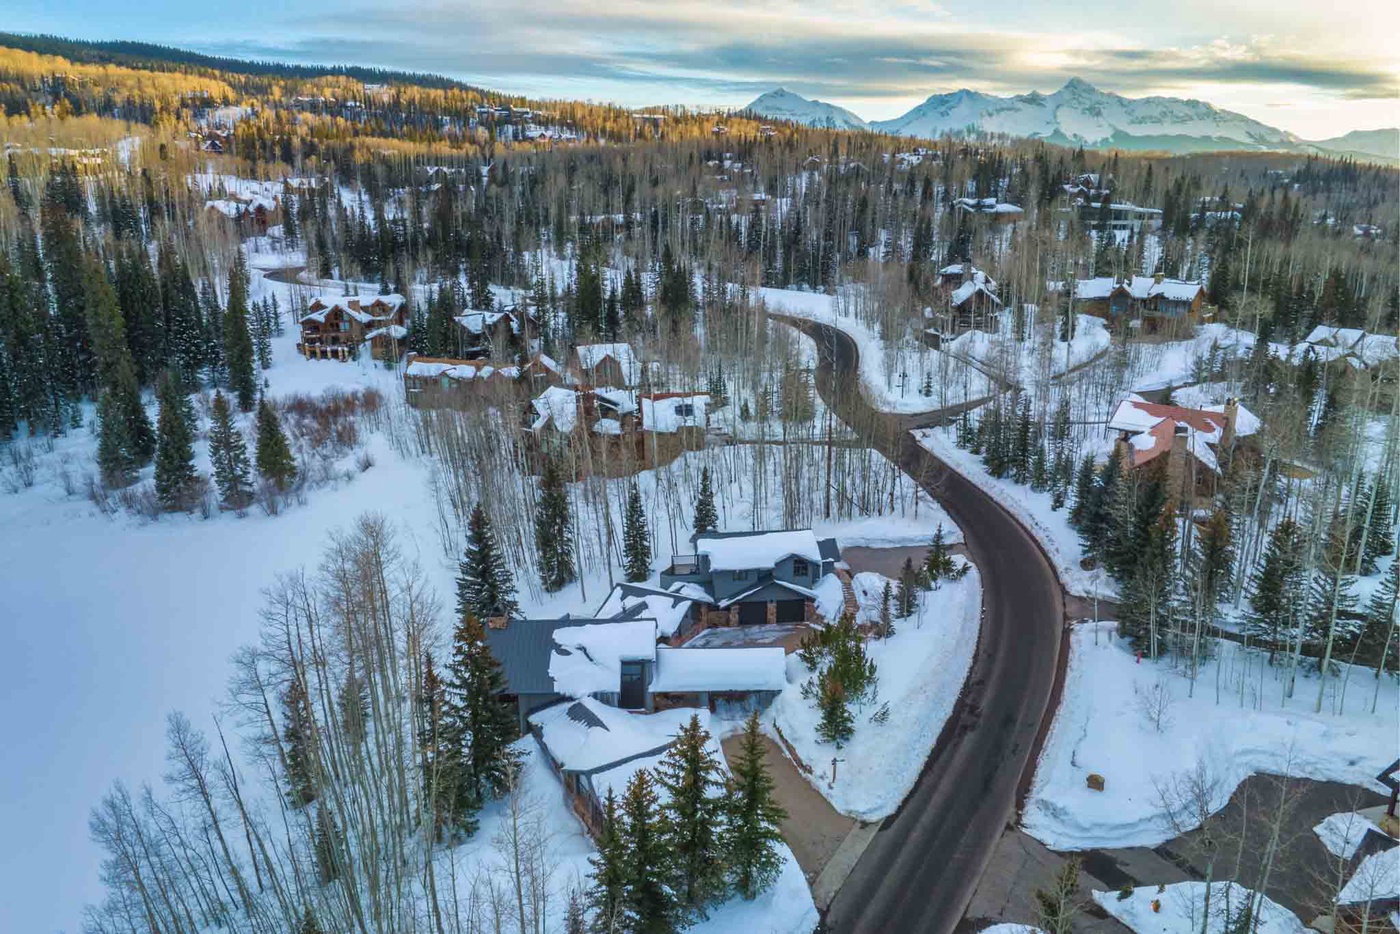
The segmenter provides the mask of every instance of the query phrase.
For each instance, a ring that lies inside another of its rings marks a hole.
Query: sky
[[[351,63],[450,75],[491,89],[534,96],[609,101],[631,106],[662,104],[736,107],[777,86],[848,107],[869,120],[895,117],[932,94],[964,88],[998,94],[1053,91],[1073,76],[1129,97],[1157,94],[1199,98],[1311,139],[1400,124],[1400,61],[1394,52],[1400,21],[1392,0],[1351,0],[1344,16],[1314,0],[1183,0],[1166,6],[1157,0],[1094,0],[1036,4],[1018,0],[891,0],[878,4],[858,0],[415,0],[375,5],[362,0],[248,0],[235,4],[192,4],[185,0],[144,0],[139,5],[101,0],[1,0],[3,29],[90,39],[129,39],[164,43],[216,54],[321,64]]]

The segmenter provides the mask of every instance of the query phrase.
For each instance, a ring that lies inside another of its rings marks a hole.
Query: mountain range
[[[1317,151],[1393,161],[1400,157],[1400,129],[1357,131],[1327,140],[1309,141],[1236,112],[1224,110],[1200,100],[1165,97],[1130,98],[1098,89],[1082,79],[1073,78],[1057,91],[1002,97],[965,89],[931,96],[902,116],[889,120],[867,122],[848,110],[829,103],[807,99],[781,88],[760,96],[746,108],[757,115],[825,128],[867,130],[901,136],[924,138],[993,134],[1039,139],[1063,145],[1132,150],[1157,150],[1175,153],[1227,150]]]

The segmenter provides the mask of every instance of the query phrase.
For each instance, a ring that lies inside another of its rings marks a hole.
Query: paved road
[[[993,499],[917,445],[907,430],[935,423],[956,414],[955,410],[921,416],[890,417],[871,410],[858,389],[856,345],[840,331],[810,322],[781,317],[814,337],[819,349],[817,388],[834,413],[933,494],[964,531],[968,552],[984,581],[983,627],[966,688],[915,785],[897,813],[887,819],[832,904],[824,923],[830,932],[950,934],[961,919],[1003,829],[1011,822],[1033,769],[1032,754],[1047,727],[1062,665],[1063,591],[1051,564],[1029,533]]]

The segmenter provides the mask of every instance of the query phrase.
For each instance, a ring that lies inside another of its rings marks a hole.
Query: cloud
[[[682,4],[645,0],[436,0],[411,6],[283,14],[286,28],[263,30],[255,42],[241,44],[243,53],[323,63],[353,62],[444,73],[498,87],[535,92],[548,85],[550,96],[598,96],[599,91],[628,99],[733,102],[782,84],[808,96],[873,101],[915,98],[964,86],[999,94],[1052,90],[1074,75],[1117,92],[1189,94],[1220,86],[1300,87],[1319,94],[1357,100],[1394,99],[1400,82],[1391,62],[1329,55],[1315,42],[1294,47],[1278,39],[1218,40],[1175,46],[1136,44],[1117,35],[1077,31],[1017,31],[950,16],[932,0],[909,0],[878,11],[859,0],[696,0]],[[294,37],[280,42],[266,39],[274,34]]]

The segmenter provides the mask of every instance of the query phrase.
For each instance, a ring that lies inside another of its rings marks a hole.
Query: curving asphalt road
[[[860,436],[891,459],[939,501],[963,531],[969,553],[983,580],[983,626],[965,689],[911,792],[895,814],[886,819],[827,911],[823,930],[845,934],[950,934],[962,918],[1000,834],[1014,819],[1019,802],[1028,788],[1039,746],[1049,725],[1063,675],[1065,655],[1063,590],[1053,567],[1033,537],[990,496],[919,446],[908,431],[945,421],[959,412],[955,409],[923,416],[889,416],[871,409],[858,388],[858,351],[852,339],[830,326],[774,314],[813,337],[820,351],[816,386],[829,407]]]

